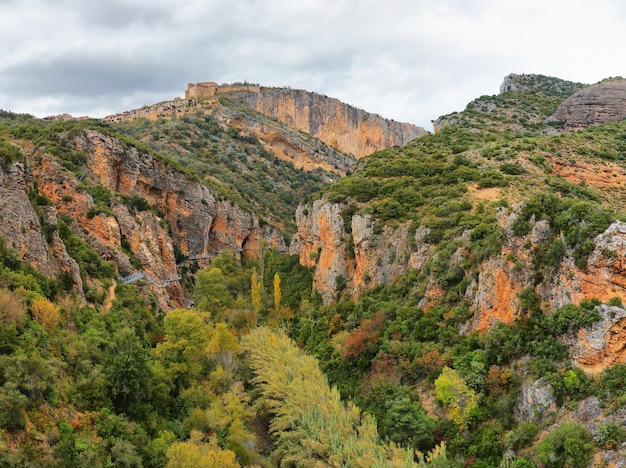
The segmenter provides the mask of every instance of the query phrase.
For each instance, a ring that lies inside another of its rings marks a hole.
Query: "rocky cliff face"
[[[53,232],[49,241],[42,235],[42,223],[54,226],[59,215],[67,215],[72,221],[72,230],[95,250],[102,258],[115,261],[120,277],[141,273],[161,306],[167,308],[184,305],[175,258],[175,246],[185,255],[203,261],[225,250],[242,255],[254,255],[263,237],[271,247],[285,249],[284,240],[281,234],[267,226],[261,228],[258,218],[226,200],[216,197],[209,189],[160,160],[99,132],[81,131],[69,143],[87,157],[86,168],[80,179],[63,169],[55,157],[45,153],[41,156],[29,155],[27,164],[15,163],[6,171],[0,171],[0,192],[2,196],[0,234],[11,241],[7,244],[20,252],[23,258],[48,275],[68,270],[79,287],[80,278],[76,263],[69,257],[57,232]],[[98,210],[88,187],[102,185],[112,194],[109,210]],[[45,206],[41,220],[26,194],[35,191],[49,200],[52,206]],[[122,249],[123,241],[142,264],[141,270],[134,268],[128,255]],[[123,198],[147,201],[134,209]]]
[[[311,137],[298,130],[287,127],[265,117],[241,112],[234,113],[225,108],[214,110],[213,115],[228,127],[235,128],[244,135],[254,137],[269,151],[281,159],[292,163],[295,168],[307,171],[313,171],[320,168],[338,175],[343,176],[352,170],[356,162],[355,158],[325,145],[319,140]]]
[[[4,169],[0,165],[0,236],[4,237],[7,242],[7,247],[14,249],[19,252],[23,259],[37,268],[45,275],[51,275],[56,269],[56,265],[52,263],[40,225],[39,219],[28,197],[28,192],[33,186],[33,177],[27,166],[21,162],[17,162]]]
[[[297,211],[298,230],[291,245],[291,253],[299,254],[301,264],[314,268],[314,285],[326,303],[336,301],[339,293],[355,297],[368,288],[389,282],[412,269],[421,270],[435,256],[432,245],[424,241],[428,229],[420,228],[412,232],[407,224],[379,226],[369,215],[353,215],[348,223],[344,220],[346,205],[326,202],[323,198]],[[549,227],[545,221],[536,222],[528,236],[516,237],[511,230],[517,216],[516,211],[502,208],[498,212],[498,220],[505,233],[505,240],[499,255],[489,257],[479,265],[476,279],[469,282],[464,295],[465,299],[471,302],[475,311],[474,317],[464,325],[464,331],[485,330],[500,322],[509,324],[524,314],[518,295],[523,289],[534,286],[534,273],[531,266],[533,251],[547,236]],[[595,239],[595,249],[590,255],[587,268],[583,270],[576,267],[570,254],[565,255],[559,267],[536,288],[541,302],[547,310],[553,310],[568,304],[595,297],[604,303],[615,297],[626,302],[626,223],[616,222]],[[605,341],[581,347],[579,364],[589,371],[598,371],[613,363],[626,360],[626,349],[618,344],[626,330],[626,320],[619,314],[614,314],[602,324]],[[446,292],[432,277],[427,287],[422,293],[421,307],[427,308]],[[450,257],[449,268],[454,268],[467,254],[464,245],[469,238],[459,240],[460,248]]]
[[[585,88],[577,92],[563,102],[548,120],[552,122],[562,122],[566,131],[581,129],[594,125],[626,119],[626,80],[608,80]]]
[[[377,151],[397,145],[401,146],[414,139],[427,133],[424,129],[411,124],[392,121],[350,106],[335,99],[307,91],[278,88],[261,88],[259,92],[239,92],[228,96],[263,114],[274,118],[291,127],[309,134],[344,153],[353,154],[357,159]]]
[[[293,239],[290,249],[290,254],[298,254],[302,265],[314,268],[314,286],[320,293],[326,303],[335,300],[338,292],[344,291],[354,298],[360,292],[375,285],[389,282],[410,268],[421,268],[431,255],[431,247],[421,242],[424,230],[411,234],[407,225],[394,230],[385,226],[381,232],[377,231],[370,215],[353,215],[349,221],[347,233],[342,213],[346,206],[318,200],[311,205],[299,208],[296,214],[298,230]],[[410,236],[417,248],[411,249]]]

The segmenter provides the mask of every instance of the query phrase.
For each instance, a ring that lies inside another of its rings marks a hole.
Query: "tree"
[[[177,442],[172,444],[167,451],[168,462],[166,468],[237,468],[241,466],[236,462],[236,454],[230,450],[224,450],[220,449],[215,438],[211,438],[208,443],[202,440],[202,434],[197,431],[192,431],[190,440],[186,442]]]
[[[190,309],[176,309],[169,312],[164,319],[165,339],[155,347],[155,355],[162,363],[166,373],[173,384],[176,392],[187,386],[191,381],[199,376],[208,361],[207,347],[213,335],[214,331],[209,322],[209,314]]]
[[[109,384],[111,390],[113,403],[118,410],[128,413],[131,408],[131,404],[137,403],[147,398],[146,385],[151,375],[148,363],[148,353],[132,328],[124,328],[116,333],[106,353],[104,363],[104,371],[108,378]]]
[[[14,325],[17,327],[21,327],[24,323],[26,315],[26,308],[23,303],[22,298],[15,292],[10,291],[6,289],[0,289],[0,321],[5,325]]]
[[[202,270],[197,273],[196,284],[194,293],[195,305],[199,310],[210,312],[214,320],[219,320],[222,313],[232,302],[232,298],[227,289],[224,275],[221,269],[216,267],[212,267],[206,270]]]
[[[343,403],[336,388],[330,387],[315,358],[304,353],[281,331],[274,331],[260,326],[242,339],[242,347],[249,355],[251,368],[255,375],[253,380],[260,392],[260,398],[256,405],[267,408],[272,418],[269,428],[276,438],[275,453],[280,466],[322,466],[321,461],[327,466],[380,466],[384,460],[401,457],[407,451],[397,451],[380,443],[373,416],[363,413],[352,403]],[[406,466],[412,466],[412,451],[409,456]]]
[[[274,327],[283,325],[294,316],[293,312],[290,308],[281,305],[282,294],[281,289],[281,279],[278,273],[275,273],[273,281],[273,288],[274,306],[271,317],[268,321],[268,325]]]
[[[274,310],[277,315],[279,311],[280,310],[281,296],[281,290],[280,288],[281,280],[278,274],[279,273],[275,273],[273,281],[273,288],[274,306]]]
[[[440,375],[435,381],[436,393],[436,397],[447,407],[449,416],[455,423],[460,430],[464,431],[467,438],[468,418],[473,411],[478,408],[478,400],[474,391],[469,388],[464,380],[457,371],[445,366]]]
[[[39,297],[41,298],[34,299],[31,305],[31,312],[35,321],[43,325],[47,332],[50,333],[56,329],[60,321],[60,308],[44,297]]]
[[[581,426],[573,422],[567,422],[552,431],[539,445],[537,455],[540,462],[547,468],[554,468],[567,466],[571,468],[580,468],[587,467],[594,453],[594,449],[587,431]]]
[[[262,302],[262,294],[261,289],[262,287],[257,273],[255,268],[252,274],[251,281],[251,294],[253,309],[249,322],[250,327],[256,326],[259,313],[261,308]]]
[[[432,448],[434,441],[434,434],[435,424],[434,420],[428,417],[420,405],[412,401],[407,397],[403,397],[393,402],[390,407],[380,425],[381,434],[386,434],[389,439],[394,442],[402,445],[424,450]]]

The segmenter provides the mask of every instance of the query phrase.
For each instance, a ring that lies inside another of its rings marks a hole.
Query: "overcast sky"
[[[270,86],[287,86],[323,93],[373,113],[431,128],[430,121],[443,114],[464,109],[466,103],[483,94],[496,94],[504,76],[509,73],[537,73],[590,84],[610,76],[626,76],[626,2],[621,0],[375,0],[0,0],[0,108],[40,116],[62,113],[99,117],[184,95],[187,82],[210,81],[225,83],[244,80]]]

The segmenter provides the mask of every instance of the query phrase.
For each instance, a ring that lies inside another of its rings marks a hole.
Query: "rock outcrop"
[[[290,127],[307,133],[344,153],[351,154],[358,159],[379,150],[390,148],[397,145],[402,146],[414,139],[427,134],[426,130],[411,124],[398,122],[380,117],[323,95],[306,91],[281,88],[261,88],[256,92],[238,92],[229,94],[229,97],[263,114],[274,118]]]
[[[298,130],[290,128],[255,112],[230,112],[228,108],[222,107],[214,110],[212,115],[228,127],[238,129],[243,135],[254,137],[269,151],[280,159],[292,163],[295,168],[307,171],[313,171],[320,168],[338,175],[342,176],[351,171],[356,163],[356,159],[324,144],[319,140],[311,137]],[[328,180],[329,183],[335,180]]]
[[[339,292],[355,298],[367,288],[390,282],[412,269],[421,270],[435,256],[432,245],[423,240],[429,231],[422,227],[411,232],[408,224],[386,225],[377,223],[370,215],[346,215],[347,206],[322,199],[297,210],[297,231],[291,245],[291,254],[299,254],[301,264],[314,268],[314,286],[320,293],[326,303],[336,301]],[[550,229],[546,221],[535,222],[528,236],[516,237],[511,230],[517,216],[516,212],[501,208],[498,212],[498,220],[505,233],[501,253],[487,258],[477,267],[477,274],[465,290],[464,298],[472,303],[475,314],[463,327],[463,331],[485,330],[500,322],[508,324],[523,316],[524,312],[519,296],[521,290],[534,286],[532,265],[533,249],[546,240]],[[577,268],[571,255],[565,255],[561,263],[535,290],[546,310],[554,310],[565,305],[594,297],[605,303],[614,298],[619,298],[626,303],[626,223],[616,222],[595,238],[595,250],[590,254],[586,269]],[[580,365],[601,370],[612,363],[626,361],[626,348],[606,344],[599,347],[594,357],[581,358]],[[620,320],[620,314],[612,314],[615,321],[603,325],[606,336],[616,335],[620,343],[626,342],[626,318]],[[439,299],[444,292],[432,277],[427,287],[423,292],[420,306],[427,308],[430,303]],[[453,268],[460,263],[466,254],[463,246],[470,240],[466,232],[467,239],[459,238],[459,249],[450,257],[449,268]]]
[[[597,373],[614,364],[626,362],[626,311],[621,307],[608,306],[603,304],[595,308],[601,319],[588,327],[579,330],[576,336],[568,340],[573,361],[587,373]]]
[[[4,237],[8,247],[17,251],[25,261],[31,264],[45,275],[49,276],[57,270],[51,260],[38,216],[27,194],[32,190],[34,181],[28,166],[22,162],[16,162],[5,168],[0,167],[0,236]]]
[[[323,199],[305,207],[299,207],[296,214],[297,232],[294,236],[290,249],[291,254],[298,254],[302,265],[314,268],[314,286],[320,293],[326,303],[332,302],[340,291],[354,297],[364,290],[379,284],[388,283],[409,269],[421,268],[431,256],[431,246],[423,243],[424,229],[411,233],[408,224],[395,229],[385,226],[382,230],[378,230],[370,215],[354,215],[344,221],[344,205],[329,203]]]
[[[514,409],[515,418],[519,421],[542,421],[550,414],[556,412],[556,402],[550,388],[549,384],[540,379],[530,384],[522,387],[519,393],[516,407]]]
[[[81,131],[66,142],[86,157],[86,168],[79,178],[63,168],[55,156],[45,153],[41,155],[28,154],[27,163],[13,163],[7,171],[0,170],[0,193],[3,202],[0,206],[0,235],[10,240],[8,246],[18,251],[25,260],[49,276],[64,271],[71,275],[78,290],[82,294],[81,278],[76,262],[68,256],[63,242],[56,231],[57,218],[63,215],[71,222],[72,231],[88,244],[101,258],[114,261],[120,276],[124,277],[140,273],[162,308],[169,308],[184,305],[184,297],[178,279],[175,251],[202,262],[225,250],[238,255],[254,255],[264,238],[268,247],[286,250],[282,234],[268,226],[260,226],[258,218],[229,201],[215,196],[208,188],[159,159],[142,152],[100,132]],[[88,188],[102,186],[111,196],[109,207],[99,208]],[[27,194],[33,193],[47,201],[39,218]],[[140,262],[141,271],[134,267],[127,250]],[[42,224],[49,226],[49,239],[44,238]]]
[[[617,121],[626,118],[626,80],[607,80],[580,90],[567,99],[559,106],[554,114],[548,118],[548,122],[562,122],[565,130],[569,131],[581,129],[594,125]]]

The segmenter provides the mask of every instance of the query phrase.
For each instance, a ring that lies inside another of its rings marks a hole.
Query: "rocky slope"
[[[262,144],[265,149],[284,161],[291,163],[297,169],[302,169],[309,172],[321,169],[328,172],[343,176],[352,170],[355,162],[354,158],[322,143],[321,141],[302,132],[278,124],[273,120],[265,118],[261,115],[249,112],[234,111],[225,108],[223,112],[216,111],[211,114],[226,125],[225,126],[239,130],[243,135],[255,138]],[[328,177],[326,182],[333,182],[332,178]]]
[[[554,121],[549,121],[550,126],[546,127],[546,121],[556,110],[559,105],[567,98],[586,87],[584,84],[536,74],[510,74],[504,77],[499,95],[485,95],[471,101],[463,112],[456,112],[441,116],[433,121],[433,127],[436,132],[441,130],[446,126],[467,126],[489,132],[506,130],[516,132],[541,129],[546,133],[553,130]]]
[[[379,150],[406,144],[413,139],[428,134],[424,129],[411,124],[392,121],[353,107],[332,98],[322,95],[305,91],[280,88],[260,88],[259,92],[238,92],[227,95],[232,99],[242,103],[258,112],[276,119],[292,128],[305,132],[317,138],[326,144],[344,153],[350,154],[358,159]]]
[[[300,208],[297,213],[298,230],[290,247],[303,265],[314,267],[314,285],[328,304],[343,296],[355,298],[373,286],[390,283],[413,270],[422,278],[413,291],[424,309],[454,299],[471,303],[472,316],[461,327],[466,332],[491,328],[500,322],[509,324],[528,315],[528,297],[536,295],[537,305],[547,312],[594,298],[602,302],[626,301],[626,270],[624,266],[626,228],[606,206],[621,207],[625,197],[621,189],[626,168],[613,146],[626,131],[623,122],[588,135],[546,136],[540,108],[557,99],[558,94],[537,99],[538,107],[525,108],[538,119],[516,137],[506,120],[502,128],[478,127],[481,120],[474,109],[458,116],[458,124],[395,151],[378,154],[360,162],[354,175],[331,187],[321,199]],[[576,361],[585,370],[596,373],[616,362],[625,362],[626,354],[619,344],[626,325],[620,314],[614,314],[594,333],[603,339],[581,336]],[[520,91],[535,94],[532,89],[507,89],[497,105],[507,110],[507,99],[518,99]],[[504,132],[504,142],[498,146],[496,132]],[[552,204],[561,205],[553,214],[547,214]],[[550,81],[550,89],[566,88]]]
[[[626,118],[626,80],[620,79],[610,79],[583,89],[574,94],[563,102],[547,121],[560,123],[566,131],[577,130],[604,123],[618,121]]]
[[[212,192],[208,188],[165,162],[99,131],[83,130],[59,135],[71,151],[86,158],[82,174],[70,173],[62,165],[62,161],[42,148],[34,149],[24,142],[25,162],[15,162],[0,172],[2,196],[0,234],[9,240],[8,246],[17,250],[25,260],[47,275],[54,275],[64,271],[72,273],[76,288],[82,295],[82,286],[76,264],[68,255],[56,230],[58,219],[62,218],[70,224],[71,229],[103,259],[112,260],[120,277],[142,276],[146,290],[156,297],[160,306],[166,308],[184,305],[185,300],[179,281],[176,259],[185,256],[202,262],[225,250],[238,255],[255,255],[263,238],[271,248],[285,249],[283,235],[269,226],[261,227],[257,217]],[[51,233],[50,241],[43,235],[43,231]]]

